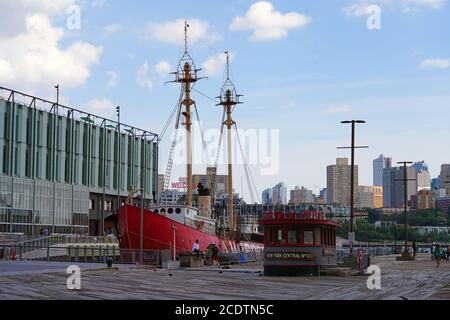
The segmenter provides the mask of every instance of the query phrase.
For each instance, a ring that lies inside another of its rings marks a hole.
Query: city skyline
[[[193,93],[205,128],[219,128],[221,112],[208,97],[216,97],[224,79],[224,50],[231,52],[232,76],[238,91],[244,95],[244,105],[235,110],[235,119],[241,129],[280,129],[280,170],[274,175],[259,175],[260,165],[250,165],[259,194],[267,187],[284,180],[289,189],[301,184],[317,193],[315,185],[322,187],[326,184],[325,168],[335,157],[349,157],[349,152],[336,150],[336,146],[347,145],[350,139],[349,130],[338,122],[351,118],[366,119],[367,124],[358,128],[357,143],[370,145],[370,149],[357,152],[360,185],[372,185],[372,160],[382,153],[390,155],[395,160],[427,161],[432,179],[439,175],[441,164],[450,162],[450,150],[441,146],[449,137],[444,114],[450,101],[447,85],[450,81],[450,51],[443,40],[450,37],[448,1],[429,2],[393,1],[376,1],[381,9],[381,30],[368,30],[363,1],[347,0],[328,2],[325,7],[321,2],[259,1],[218,1],[212,4],[203,0],[192,4],[174,0],[173,6],[152,3],[130,4],[124,9],[120,2],[108,0],[91,2],[71,0],[63,0],[50,7],[42,0],[32,6],[26,1],[5,1],[1,4],[12,14],[1,21],[0,85],[55,100],[54,85],[60,84],[61,102],[70,106],[113,118],[116,104],[121,106],[123,121],[153,132],[160,132],[177,98],[177,88],[163,83],[172,79],[168,72],[174,71],[183,50],[182,31],[184,20],[190,21],[190,50],[197,66],[204,69],[199,76],[209,76],[208,80],[200,81]],[[159,171],[164,173],[170,146],[170,133],[160,145]],[[80,28],[68,29],[67,24],[71,14],[66,11],[72,5],[80,6]],[[245,186],[242,193],[240,179],[245,176],[242,166],[236,166],[234,188],[249,200],[249,192]],[[290,24],[269,25],[264,17],[276,17],[289,15],[294,21]],[[176,165],[172,177],[185,176],[183,165]],[[23,59],[28,48],[33,48],[36,54]],[[203,173],[206,166],[194,166],[194,173]],[[44,61],[54,61],[55,68],[46,68]],[[261,24],[254,24],[252,13],[260,18]],[[219,165],[218,174],[226,174],[226,168]]]

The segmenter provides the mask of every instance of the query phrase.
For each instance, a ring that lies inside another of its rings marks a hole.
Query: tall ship
[[[229,54],[225,52],[226,56],[227,78],[221,90],[217,106],[223,107],[223,114],[221,136],[221,142],[224,129],[227,128],[227,149],[228,165],[227,188],[228,202],[225,218],[219,223],[218,214],[212,208],[215,185],[215,172],[211,179],[209,187],[201,185],[193,186],[192,160],[192,137],[191,133],[193,116],[198,114],[195,103],[191,98],[191,92],[196,82],[201,79],[197,74],[200,69],[196,69],[193,60],[189,54],[187,38],[189,25],[185,23],[184,33],[185,37],[185,50],[176,70],[173,74],[176,78],[172,82],[180,84],[180,95],[176,111],[176,121],[175,130],[164,180],[164,190],[168,189],[173,163],[173,159],[176,143],[176,137],[180,124],[184,127],[186,140],[186,166],[187,188],[186,201],[179,205],[154,205],[148,208],[133,205],[131,200],[134,193],[140,190],[130,190],[130,200],[118,210],[117,223],[121,249],[125,249],[145,251],[157,251],[170,249],[174,257],[186,252],[191,252],[194,243],[198,240],[201,251],[205,251],[210,244],[214,243],[221,253],[263,251],[263,244],[243,238],[239,226],[238,215],[235,209],[233,190],[232,137],[233,129],[237,126],[232,117],[233,110],[240,102],[240,98],[230,77],[229,69],[230,65]],[[193,192],[197,187],[198,198],[194,206]],[[217,172],[217,156],[215,168]]]

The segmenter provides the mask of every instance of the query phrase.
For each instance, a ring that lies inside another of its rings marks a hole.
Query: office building
[[[287,204],[287,188],[283,182],[281,182],[276,185],[276,186],[272,188],[272,204],[278,205],[283,204]]]
[[[373,208],[378,209],[383,207],[383,188],[378,186],[358,186],[357,207],[360,208]]]
[[[430,190],[431,188],[431,180],[428,168],[428,165],[424,162],[426,161],[421,161],[413,164],[412,167],[416,170],[417,174],[417,179],[418,191],[423,190]]]
[[[404,167],[393,167],[391,168],[385,168],[383,178],[383,206],[386,208],[400,208],[404,206]],[[409,202],[412,196],[417,194],[417,173],[415,169],[411,167],[407,167],[407,179],[410,179],[407,183],[407,201]]]
[[[128,195],[129,186],[135,191],[143,187],[146,206],[153,201],[157,185],[157,135],[140,129],[42,99],[5,88],[0,88],[0,171],[0,232],[19,232],[28,235],[40,234],[45,229],[53,233],[67,233],[99,235],[105,233],[104,220],[120,207]]]
[[[435,200],[435,207],[440,209],[441,211],[445,213],[450,214],[450,196],[449,196],[441,198]]]
[[[450,164],[444,164],[441,166],[441,170],[439,178],[441,183],[441,188],[446,189],[449,195],[450,195]]]
[[[351,200],[351,167],[348,163],[348,158],[338,158],[335,165],[331,165],[327,167],[327,203],[336,203],[341,204],[346,206],[350,206]],[[358,167],[359,166],[355,165],[354,180],[354,204],[356,204],[358,180]]]
[[[272,205],[272,190],[270,187],[262,192],[262,205]]]
[[[431,188],[434,190],[441,189],[441,183],[440,178],[434,178],[433,180],[432,178],[431,184]]]
[[[312,190],[306,189],[308,188],[296,186],[294,190],[290,190],[290,199],[289,204],[313,203],[315,202],[315,201]]]
[[[392,158],[388,157],[383,156],[385,155],[380,155],[379,158],[375,159],[373,162],[373,185],[376,186],[383,186],[383,169],[388,168],[392,167]]]
[[[433,191],[425,189],[423,189],[419,191],[417,195],[414,195],[410,198],[412,199],[411,204],[411,209],[414,210],[423,210],[430,209],[435,207],[435,195]]]

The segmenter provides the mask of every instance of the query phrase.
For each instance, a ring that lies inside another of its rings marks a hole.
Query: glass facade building
[[[148,202],[153,201],[157,185],[157,135],[134,127],[12,90],[0,87],[0,232],[19,232],[27,234],[38,234],[44,230],[55,233],[69,233],[98,235],[105,231],[104,220],[122,205],[130,187],[136,190],[143,188],[145,192],[144,199]]]

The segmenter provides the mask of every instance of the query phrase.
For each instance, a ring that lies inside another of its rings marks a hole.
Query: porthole
[[[175,212],[178,214],[182,213],[181,212],[181,209],[180,208],[176,208]]]
[[[156,209],[155,208],[154,213],[158,214],[160,212],[158,211],[160,210]]]
[[[161,213],[166,213],[166,210],[165,209],[161,209]]]
[[[168,211],[169,214],[173,214],[174,211],[173,208],[169,208]]]

